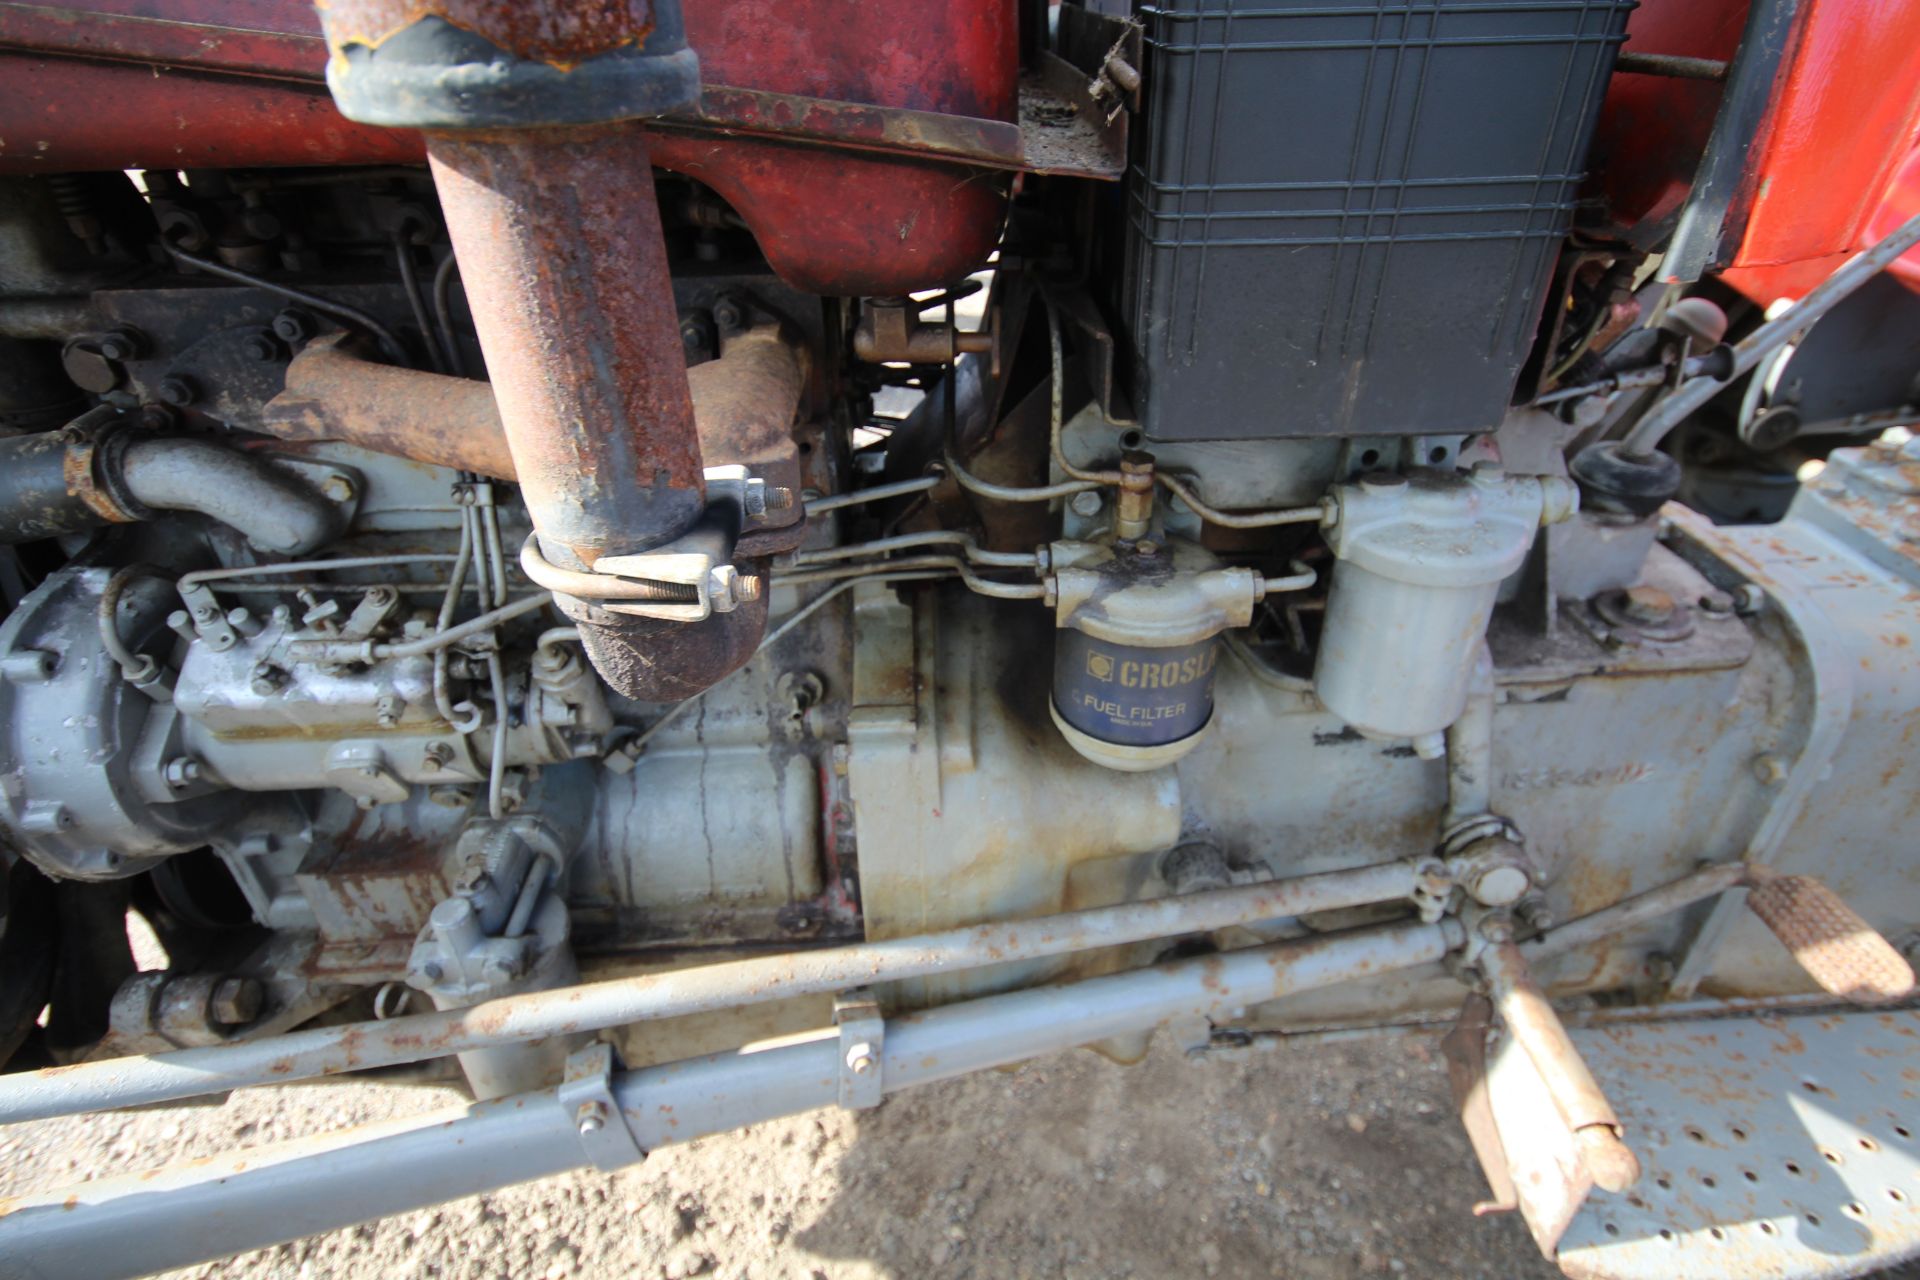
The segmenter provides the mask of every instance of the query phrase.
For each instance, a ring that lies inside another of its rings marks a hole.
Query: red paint
[[[1870,220],[1866,239],[1871,242],[1883,238],[1920,211],[1920,148],[1912,152],[1889,188],[1885,199]],[[1920,246],[1916,246],[1892,264],[1889,271],[1916,292],[1920,292]]]
[[[51,17],[44,7],[0,3],[0,46],[77,55],[50,58],[0,51],[0,172],[57,172],[95,169],[420,162],[425,152],[417,135],[353,125],[339,116],[317,81],[326,59],[312,7],[303,0],[94,0],[85,20]],[[740,138],[676,133],[652,140],[656,163],[704,181],[730,201],[753,228],[774,270],[799,289],[828,294],[896,294],[958,279],[984,260],[999,232],[1007,179],[966,166]],[[1017,31],[1012,0],[723,0],[685,5],[689,39],[701,56],[704,81],[749,89],[1004,121],[1017,118]],[[204,68],[201,72],[162,69],[148,63]]]
[[[1698,158],[1706,146],[1721,91],[1717,84],[1635,73],[1617,73],[1608,85],[1589,163],[1591,193],[1604,198],[1609,216],[1619,225],[1630,227],[1648,219],[1670,215],[1687,196]],[[1629,16],[1625,49],[1638,53],[1677,55],[1725,60],[1734,56],[1747,10],[1744,0],[1646,0]]]
[[[407,163],[423,163],[424,149],[419,136],[357,125],[339,116],[323,86],[187,73],[140,65],[0,53],[0,172],[57,172],[115,169]]]
[[[1804,293],[1871,238],[1868,225],[1897,167],[1908,155],[1920,126],[1920,0],[1807,0],[1781,72],[1774,110],[1750,152],[1749,205],[1743,237],[1723,279],[1761,302]],[[1713,120],[1720,90],[1714,84],[1624,73],[1613,80],[1603,109],[1593,161],[1593,193],[1602,197],[1615,221],[1626,227],[1670,212],[1684,196]],[[1694,0],[1646,0],[1629,21],[1629,50],[1731,59],[1745,18],[1745,4]]]

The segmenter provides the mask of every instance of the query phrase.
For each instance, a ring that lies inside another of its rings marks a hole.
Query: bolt
[[[597,1101],[581,1103],[575,1114],[578,1131],[583,1137],[597,1132],[605,1128],[605,1104]]]
[[[324,496],[333,501],[344,503],[353,500],[356,492],[354,484],[348,477],[336,473],[325,478],[320,487]]]
[[[1675,602],[1667,592],[1651,586],[1636,586],[1625,590],[1621,602],[1621,613],[1631,621],[1640,624],[1659,624],[1671,620],[1675,611]]]
[[[448,744],[441,742],[430,742],[423,751],[422,769],[429,772],[437,772],[451,763],[454,757],[454,752]]]
[[[162,380],[156,389],[156,393],[161,401],[176,408],[190,407],[199,397],[198,391],[190,379],[180,376],[170,376]]]
[[[272,332],[281,340],[291,344],[302,343],[311,337],[314,331],[314,321],[305,312],[295,309],[288,309],[280,312],[272,319]]]
[[[248,335],[242,340],[241,351],[248,359],[262,363],[276,362],[280,357],[282,350],[270,332],[259,331]]]
[[[234,977],[222,980],[215,986],[209,1004],[209,1012],[213,1022],[221,1026],[232,1027],[245,1025],[258,1017],[264,1003],[263,985],[256,979],[248,977]]]
[[[1752,773],[1762,784],[1770,786],[1777,785],[1784,781],[1788,771],[1785,762],[1777,756],[1770,753],[1764,753],[1755,757],[1751,764]]]
[[[736,332],[744,326],[744,313],[739,304],[732,299],[724,298],[715,303],[712,312],[716,326],[724,333]]]
[[[1723,616],[1733,613],[1734,603],[1732,597],[1723,592],[1713,591],[1700,596],[1698,603],[1703,612],[1713,615]]]
[[[398,723],[406,707],[406,701],[397,695],[387,694],[378,698],[376,702],[376,720],[380,726],[390,728]]]
[[[863,1042],[852,1045],[846,1056],[846,1067],[856,1075],[866,1075],[873,1071],[877,1063],[871,1044]]]
[[[169,787],[177,790],[184,789],[200,781],[204,773],[201,762],[191,756],[180,756],[167,761],[162,772]]]
[[[1554,914],[1543,896],[1537,894],[1524,898],[1515,909],[1520,921],[1536,934],[1552,928],[1556,922]]]
[[[1766,596],[1763,590],[1755,584],[1749,583],[1740,585],[1735,594],[1735,612],[1742,616],[1750,616],[1759,612],[1765,604]]]
[[[252,667],[250,687],[255,695],[263,697],[271,696],[283,689],[289,682],[289,673],[282,668],[264,660]]]
[[[768,486],[764,493],[765,510],[776,511],[790,509],[794,504],[794,494],[791,488],[780,486]]]
[[[1091,518],[1097,516],[1103,508],[1104,502],[1100,492],[1089,490],[1073,495],[1069,504],[1071,510],[1075,515],[1085,518]]]
[[[97,344],[100,354],[109,360],[120,362],[136,359],[146,347],[143,337],[136,329],[120,328],[103,335]]]

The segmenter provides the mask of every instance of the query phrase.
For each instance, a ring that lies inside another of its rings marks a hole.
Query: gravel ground
[[[1559,1273],[1542,1262],[1518,1220],[1469,1214],[1484,1189],[1468,1146],[1450,1112],[1436,1042],[1426,1037],[1299,1045],[1194,1063],[1164,1045],[1130,1068],[1082,1051],[899,1095],[873,1113],[817,1112],[655,1153],[643,1166],[616,1174],[582,1171],[171,1274],[177,1277],[371,1278],[714,1277],[795,1280],[1046,1277],[1282,1276],[1303,1279],[1370,1276],[1546,1278]],[[224,1104],[47,1121],[0,1131],[0,1193],[69,1182],[91,1171],[129,1169],[452,1104],[450,1091],[390,1086],[321,1085],[237,1095]]]

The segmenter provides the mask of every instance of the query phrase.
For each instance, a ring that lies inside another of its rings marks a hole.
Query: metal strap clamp
[[[593,1166],[609,1172],[644,1160],[646,1151],[641,1147],[613,1093],[611,1083],[614,1066],[612,1046],[597,1041],[568,1056],[564,1078],[557,1091],[558,1102],[575,1122],[582,1149]]]
[[[870,1109],[879,1105],[883,1096],[883,1071],[885,1022],[876,999],[869,988],[860,988],[834,997],[834,1016],[839,1032],[840,1063],[839,1082],[839,1104],[847,1109]]]

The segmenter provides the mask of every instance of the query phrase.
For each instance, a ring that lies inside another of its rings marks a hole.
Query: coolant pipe
[[[259,550],[283,554],[306,554],[340,536],[349,513],[270,462],[207,438],[139,438],[117,427],[118,413],[106,407],[89,412],[67,429],[0,440],[0,543],[14,543],[150,518],[156,510],[185,511],[204,515],[239,531]]]
[[[261,1084],[286,1082],[413,1062],[530,1040],[882,983],[1238,926],[1260,921],[1402,900],[1412,895],[1419,873],[1414,862],[1393,862],[1362,868],[851,946],[757,957],[690,969],[629,977],[495,999],[460,1009],[306,1030],[252,1041],[0,1075],[0,1124],[176,1100]]]
[[[586,1165],[589,1131],[554,1090],[549,1090],[19,1197],[0,1207],[0,1267],[8,1276],[126,1278],[263,1247]],[[879,1055],[880,1090],[891,1093],[1123,1034],[1150,1030],[1177,1016],[1219,1016],[1283,996],[1440,960],[1464,939],[1457,921],[1346,932],[974,1000],[887,1021]],[[609,1082],[617,1111],[604,1125],[624,1125],[633,1138],[628,1161],[649,1150],[832,1104],[838,1099],[843,1063],[838,1039],[827,1038],[755,1052],[735,1051],[619,1074]]]

